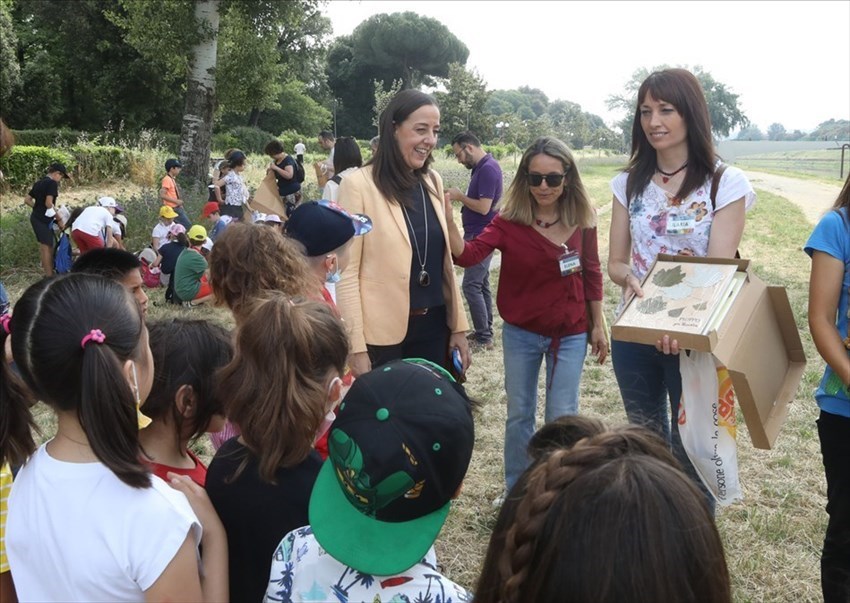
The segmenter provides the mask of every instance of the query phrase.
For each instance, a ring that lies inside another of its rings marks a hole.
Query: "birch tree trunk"
[[[220,16],[219,12],[220,0],[195,0],[195,8],[194,15],[199,27],[199,42],[193,47],[187,83],[186,100],[180,139],[180,159],[183,166],[182,175],[191,187],[206,186],[209,170],[213,121],[216,102],[216,79],[217,39]]]

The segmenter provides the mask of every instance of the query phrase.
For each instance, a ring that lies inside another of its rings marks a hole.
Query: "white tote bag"
[[[702,481],[721,506],[726,506],[743,498],[738,477],[735,400],[730,378],[726,368],[718,364],[710,353],[691,351],[680,355],[680,369],[682,380],[682,398],[680,402],[678,420],[680,433],[684,448]]]

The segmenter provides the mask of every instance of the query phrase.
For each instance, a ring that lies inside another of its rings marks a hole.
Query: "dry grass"
[[[741,255],[753,258],[754,270],[770,284],[786,286],[809,362],[803,383],[774,450],[754,450],[739,412],[739,469],[745,500],[717,512],[717,523],[724,541],[736,601],[820,601],[819,556],[825,525],[825,484],[815,425],[817,409],[811,395],[823,371],[823,362],[817,354],[807,328],[806,304],[809,261],[801,248],[812,227],[797,208],[783,198],[760,192],[757,206],[749,215]],[[469,374],[468,391],[484,403],[476,421],[476,446],[464,488],[437,543],[438,556],[448,576],[465,586],[474,587],[496,514],[490,503],[502,491],[502,448],[506,403],[502,379],[501,320],[496,318],[496,349],[476,354]],[[627,421],[609,361],[600,367],[587,360],[581,387],[581,412],[615,425]],[[581,165],[584,182],[600,213],[600,257],[607,259],[610,194],[608,183],[617,166]],[[151,320],[181,314],[202,317],[231,325],[227,312],[213,308],[188,309],[154,306],[150,310]],[[5,272],[3,278],[14,300],[37,275],[28,272]],[[450,160],[439,160],[437,167],[447,180],[459,184],[469,177],[467,171]],[[606,309],[610,321],[619,291],[606,280]],[[36,409],[45,434],[53,432],[48,412],[41,406]],[[245,173],[250,184],[255,184],[263,176],[259,158],[256,167]],[[204,440],[197,450],[208,459],[211,450]],[[512,171],[511,161],[502,162]]]

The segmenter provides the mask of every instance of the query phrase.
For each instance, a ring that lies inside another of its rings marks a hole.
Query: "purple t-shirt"
[[[468,240],[478,236],[497,214],[495,209],[502,195],[503,189],[502,171],[497,161],[488,153],[473,167],[471,179],[466,196],[473,199],[489,198],[493,200],[490,210],[487,214],[483,215],[464,206],[461,210],[464,233],[464,238]]]

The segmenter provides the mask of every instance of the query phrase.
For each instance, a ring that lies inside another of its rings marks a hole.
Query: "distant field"
[[[789,151],[738,156],[734,161],[735,165],[743,169],[766,172],[797,177],[822,180],[831,183],[841,182],[841,149],[834,149],[795,151]],[[850,168],[850,149],[846,149],[844,162],[844,176],[846,177]]]

